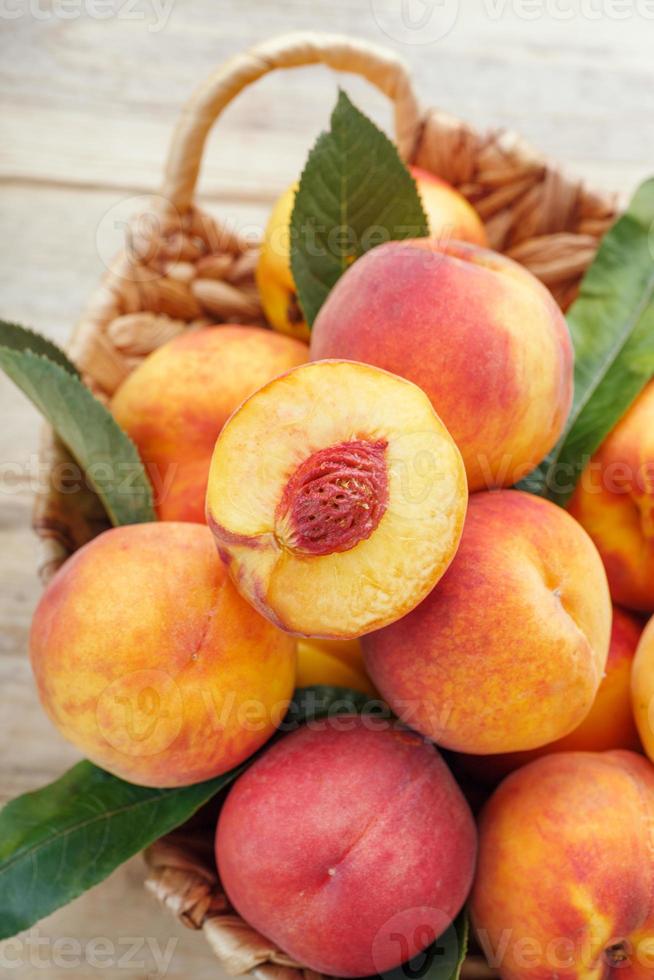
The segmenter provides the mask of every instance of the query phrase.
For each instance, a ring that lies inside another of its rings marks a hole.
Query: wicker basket
[[[484,221],[491,246],[523,264],[548,286],[563,309],[569,305],[605,231],[616,218],[616,199],[585,189],[578,181],[567,178],[514,135],[500,131],[481,135],[437,108],[421,111],[405,66],[391,52],[347,37],[299,33],[274,39],[235,57],[197,89],[184,109],[172,139],[160,198],[148,224],[137,226],[92,297],[74,333],[69,350],[88,384],[101,399],[107,400],[133,368],[155,348],[192,325],[229,322],[264,323],[253,279],[258,250],[194,205],[193,198],[206,136],[223,109],[246,87],[272,70],[320,63],[364,76],[394,103],[397,144],[402,158],[438,175],[457,187],[473,204]],[[228,905],[217,881],[209,835],[180,831],[158,842],[145,854],[149,869],[147,886],[182,923],[202,931],[229,974],[251,973],[268,980],[301,980],[296,974],[310,974],[246,925]],[[34,527],[40,541],[40,575],[45,583],[75,549],[104,529],[108,523],[97,498],[90,490],[67,494],[60,477],[71,458],[49,430],[44,432],[40,457],[50,475],[49,490],[35,500]],[[468,956],[463,975],[470,980],[497,976],[479,956]]]

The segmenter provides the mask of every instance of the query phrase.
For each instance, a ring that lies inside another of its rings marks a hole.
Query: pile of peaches
[[[564,317],[546,288],[521,266],[487,248],[483,226],[471,206],[449,186],[415,171],[433,237],[378,245],[354,263],[333,288],[309,333],[295,295],[289,259],[288,225],[294,189],[280,199],[268,225],[258,271],[259,292],[272,329],[229,324],[186,331],[146,358],[117,391],[111,408],[158,485],[158,522],[110,529],[77,552],[54,578],[39,604],[30,641],[41,701],[57,727],[96,764],[134,784],[181,787],[225,773],[259,753],[229,791],[218,822],[215,853],[221,881],[233,906],[244,919],[301,965],[331,976],[356,977],[382,973],[416,956],[448,927],[468,900],[477,940],[503,979],[654,977],[654,624],[643,628],[654,607],[654,485],[634,477],[654,464],[654,383],[650,383],[584,471],[567,509],[513,487],[543,461],[563,431],[573,395],[573,350]],[[276,736],[295,687],[317,684],[349,687],[383,700],[393,716],[346,715]]]

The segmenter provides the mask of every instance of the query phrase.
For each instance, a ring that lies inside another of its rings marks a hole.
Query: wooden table
[[[598,186],[627,193],[654,168],[652,21],[635,4],[614,5],[628,16],[616,20],[612,3],[596,0],[597,20],[570,13],[577,3],[482,2],[461,10],[447,35],[437,40],[398,22],[399,0],[141,0],[108,0],[118,14],[100,20],[108,5],[97,0],[67,0],[67,4],[14,0],[3,5],[1,59],[3,135],[0,165],[3,259],[0,273],[3,316],[30,325],[63,344],[88,293],[103,271],[103,262],[120,245],[120,221],[138,209],[138,196],[157,188],[172,126],[189,91],[226,57],[257,40],[292,29],[342,31],[395,47],[412,66],[421,96],[480,126],[513,127],[547,153]],[[26,652],[30,617],[39,596],[30,513],[33,487],[39,476],[35,458],[39,420],[33,409],[5,378],[0,378],[1,636],[0,799],[5,800],[53,779],[78,757],[46,721],[35,698]],[[136,858],[98,887],[44,922],[26,939],[0,947],[0,975],[15,961],[10,976],[135,978],[163,975],[150,950],[173,953],[165,975],[203,980],[219,973],[203,938],[175,925],[142,890],[142,862]],[[202,176],[202,203],[257,236],[273,199],[298,174],[310,144],[325,123],[335,96],[337,79],[321,68],[268,77],[230,108],[213,133]],[[346,78],[348,92],[386,127],[391,116],[382,98],[357,80]],[[409,16],[425,13],[424,1],[410,0]],[[455,0],[446,0],[439,16],[456,14]],[[170,16],[161,22],[162,1]],[[55,946],[56,937],[73,940]]]

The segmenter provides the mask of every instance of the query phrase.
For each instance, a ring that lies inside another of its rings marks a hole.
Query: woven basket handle
[[[403,159],[410,159],[419,130],[421,118],[419,107],[406,66],[392,52],[369,43],[338,35],[298,32],[268,40],[231,59],[197,89],[185,107],[173,135],[165,170],[162,196],[182,214],[191,206],[206,138],[211,127],[223,110],[244,88],[275,69],[324,64],[335,70],[355,73],[365,78],[383,92],[394,103],[397,146]]]

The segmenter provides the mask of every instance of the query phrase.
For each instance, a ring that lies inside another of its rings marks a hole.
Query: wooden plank
[[[159,188],[174,118],[161,122],[137,117],[96,117],[79,110],[32,108],[27,116],[18,105],[1,108],[8,141],[0,163],[0,179],[13,180],[17,174],[34,183],[70,185],[82,188],[113,187],[132,193],[154,192]],[[307,108],[307,121],[301,132],[273,130],[262,125],[220,127],[212,134],[203,163],[200,188],[206,198],[270,203],[300,173],[309,150],[320,130],[325,127],[336,96],[336,83],[332,81],[316,104],[321,110]],[[546,128],[528,114],[521,118],[497,111],[493,121],[499,126],[507,124],[527,136],[532,144],[574,174],[601,190],[630,190],[649,174],[654,156],[654,138],[641,128],[642,140],[637,148],[628,135],[638,131],[637,115],[616,122],[606,118],[551,118]],[[350,83],[347,87],[357,102],[370,110],[368,93],[357,101]],[[479,111],[460,114],[474,122]],[[479,128],[486,129],[489,117],[478,119]],[[382,123],[383,112],[370,112]],[[79,142],[79,132],[86,134],[84,140]],[[265,100],[261,115],[267,115]],[[642,104],[640,119],[647,110]]]
[[[543,18],[533,25],[511,15],[512,5],[486,2],[481,12],[462,11],[454,30],[437,44],[399,44],[381,30],[372,13],[377,3],[333,4],[325,0],[310,5],[285,2],[279,10],[251,1],[222,3],[217,17],[215,2],[200,0],[189,16],[188,5],[175,5],[165,30],[151,34],[145,24],[131,19],[9,22],[18,42],[3,67],[5,135],[0,175],[136,189],[156,188],[171,131],[180,107],[197,83],[231,54],[252,42],[251,23],[257,23],[256,36],[265,37],[286,26],[342,30],[393,47],[409,61],[425,104],[439,104],[481,128],[501,126],[515,128],[540,149],[603,187],[636,183],[654,155],[654,130],[641,124],[648,115],[652,75],[645,32],[635,22],[604,20],[591,24]],[[270,76],[228,110],[211,139],[203,177],[205,193],[267,200],[299,172],[308,147],[327,117],[338,79],[325,71],[310,69]],[[382,122],[388,122],[387,107],[360,82],[346,80],[354,96]],[[501,17],[488,16],[487,10],[507,9]],[[49,84],[54,66],[58,85]]]
[[[0,270],[0,289],[2,293],[2,315],[7,319],[13,318],[32,326],[60,343],[65,342],[90,292],[97,284],[113,254],[124,244],[124,232],[122,222],[141,209],[143,199],[118,189],[100,189],[89,187],[54,187],[48,184],[31,184],[22,179],[0,185],[0,231],[5,242],[11,242],[11,247],[5,249]],[[250,236],[259,235],[268,214],[268,204],[219,198],[210,202],[201,197],[200,203],[233,227]]]
[[[142,858],[136,857],[120,868],[108,879],[31,929],[10,940],[0,943],[0,967],[3,976],[28,980],[43,977],[49,980],[69,980],[70,976],[88,980],[95,977],[105,980],[130,980],[165,977],[169,980],[216,980],[225,977],[201,932],[183,927],[146,892],[143,885],[145,870]]]

